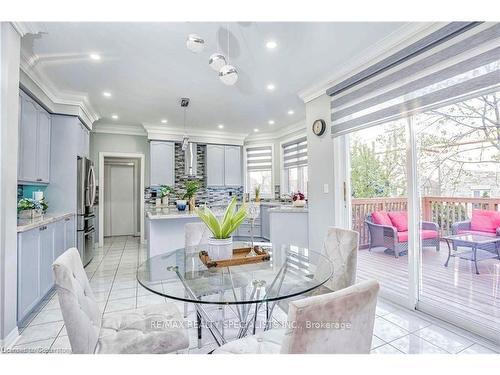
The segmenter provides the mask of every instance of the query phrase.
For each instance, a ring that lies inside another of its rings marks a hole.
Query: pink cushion
[[[500,227],[500,212],[496,211],[482,210],[473,210],[472,214],[471,225],[471,230],[476,231],[480,231],[484,232],[495,233],[497,228]]]
[[[374,223],[380,225],[389,226],[393,226],[393,225],[390,218],[389,217],[387,212],[385,211],[378,211],[372,213],[372,218]]]
[[[395,211],[393,212],[388,212],[388,215],[391,221],[393,226],[396,227],[397,231],[399,232],[403,232],[408,231],[408,223],[407,212],[405,211]]]
[[[438,232],[434,230],[421,230],[421,240],[437,238],[438,236]],[[397,232],[398,242],[407,242],[408,240],[408,231],[405,231],[401,232]]]

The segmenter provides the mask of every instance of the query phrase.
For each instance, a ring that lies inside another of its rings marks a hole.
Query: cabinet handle
[[[38,229],[41,231],[48,229],[47,228],[47,226],[42,226]]]
[[[42,179],[41,178],[37,178],[37,181],[42,181]]]
[[[65,218],[65,221],[70,221],[70,218]]]

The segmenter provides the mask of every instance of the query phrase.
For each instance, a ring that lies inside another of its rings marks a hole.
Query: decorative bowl
[[[186,209],[187,205],[187,201],[185,200],[177,200],[176,202],[176,206],[179,211],[184,211]]]

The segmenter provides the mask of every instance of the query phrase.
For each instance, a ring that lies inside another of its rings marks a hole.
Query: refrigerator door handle
[[[90,164],[88,175],[88,202],[91,209],[94,205],[95,200],[96,196],[96,182],[95,177],[94,166]]]

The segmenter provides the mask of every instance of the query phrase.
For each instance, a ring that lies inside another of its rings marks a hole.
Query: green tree
[[[365,144],[355,141],[352,148],[351,161],[351,183],[352,193],[354,198],[367,198],[388,196],[389,190],[389,181],[385,178],[386,174],[383,170],[383,168],[373,149],[370,148]]]

